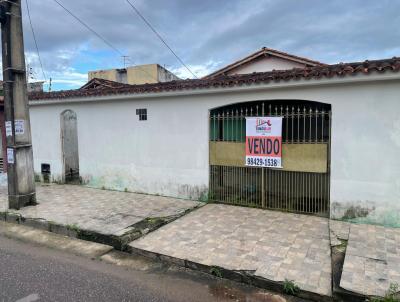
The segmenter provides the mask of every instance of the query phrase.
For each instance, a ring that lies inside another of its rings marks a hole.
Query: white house
[[[258,58],[252,70],[251,60],[243,64],[235,64],[203,79],[139,85],[129,85],[94,79],[81,89],[46,93],[31,93],[30,108],[35,171],[38,175],[50,173],[50,178],[55,181],[68,181],[77,177],[90,186],[194,199],[213,199],[218,201],[324,215],[329,215],[334,218],[349,218],[400,227],[400,58],[329,65],[286,54],[286,61],[268,49],[269,53]],[[282,169],[245,167],[244,162],[244,116],[283,116]],[[277,65],[293,69],[274,70]]]

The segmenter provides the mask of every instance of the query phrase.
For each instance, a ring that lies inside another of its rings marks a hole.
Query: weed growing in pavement
[[[389,288],[385,296],[386,297],[380,298],[380,297],[368,299],[365,301],[374,302],[400,302],[399,287],[400,286],[396,283],[391,283]]]
[[[293,280],[284,279],[286,280],[283,283],[283,289],[286,294],[295,295],[300,291],[300,289],[298,285],[297,286]]]
[[[213,267],[210,269],[210,273],[215,276],[221,278],[222,278],[222,273],[220,269],[216,267]]]
[[[347,246],[348,242],[349,241],[340,239],[338,240],[342,243],[340,245],[336,246],[337,250],[338,250],[343,253],[344,251],[345,253]]]
[[[70,224],[66,225],[66,227],[67,229],[72,231],[79,232],[80,230],[79,226],[76,224]]]

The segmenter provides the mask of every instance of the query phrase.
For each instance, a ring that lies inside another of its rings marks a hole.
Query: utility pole
[[[21,5],[21,0],[4,0],[0,2],[0,14],[2,45],[2,53],[4,92],[5,122],[7,149],[8,189],[9,208],[16,209],[29,205],[36,204],[36,198],[34,176],[30,121],[29,114],[24,50]]]

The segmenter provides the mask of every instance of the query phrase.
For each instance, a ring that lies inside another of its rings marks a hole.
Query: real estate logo
[[[257,118],[256,123],[256,132],[270,133],[272,129],[272,124],[270,119],[267,119]]]

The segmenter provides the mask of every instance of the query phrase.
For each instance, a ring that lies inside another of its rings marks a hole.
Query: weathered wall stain
[[[354,202],[349,202],[343,203],[333,202],[331,205],[331,218],[336,219],[343,220],[355,223],[382,225],[388,227],[393,227],[400,228],[400,203],[390,203],[384,204],[371,201],[356,201]]]
[[[346,211],[343,217],[343,219],[352,219],[357,218],[364,217],[368,216],[369,213],[374,210],[374,208],[370,209],[368,208],[364,208],[359,205],[355,206],[350,206]]]
[[[198,186],[186,184],[182,185],[174,183],[169,183],[166,185],[162,185],[154,183],[147,187],[145,187],[139,182],[134,180],[132,176],[117,174],[112,174],[112,175],[96,177],[88,174],[84,174],[81,176],[82,184],[95,188],[138,193],[180,198],[193,200],[208,201],[208,187],[204,185],[202,186]],[[171,189],[177,192],[177,194],[171,194]]]

